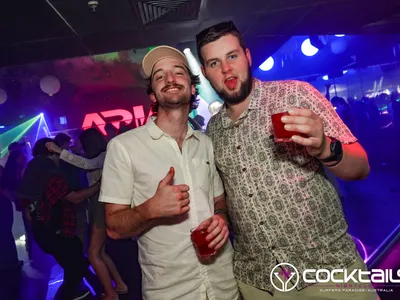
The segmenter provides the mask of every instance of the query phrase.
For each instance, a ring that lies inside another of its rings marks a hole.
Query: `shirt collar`
[[[250,101],[248,107],[241,115],[236,121],[233,121],[228,117],[227,112],[227,107],[225,102],[224,104],[220,111],[220,116],[223,128],[228,128],[235,125],[240,124],[243,120],[243,119],[247,117],[249,111],[252,110],[256,110],[261,108],[259,98],[260,98],[261,86],[261,82],[259,79],[255,78],[253,79],[254,85],[254,89],[252,92]]]
[[[202,132],[198,130],[193,130],[193,129],[189,123],[188,121],[188,130],[187,134],[186,139],[192,136],[199,140],[200,140],[200,137],[199,137]]]
[[[151,116],[147,123],[145,125],[151,137],[152,138],[156,140],[161,138],[163,135],[168,136],[170,136],[169,135],[163,132],[154,122],[156,118],[155,116]],[[188,121],[188,131],[185,139],[187,139],[193,136],[197,139],[199,140],[199,136],[201,133],[200,131],[196,131],[192,129]]]

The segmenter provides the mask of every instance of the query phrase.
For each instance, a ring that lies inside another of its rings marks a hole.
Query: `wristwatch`
[[[334,138],[330,137],[331,141],[330,146],[331,155],[329,157],[322,159],[320,159],[321,162],[326,163],[333,162],[337,162],[337,163],[341,161],[343,157],[343,150],[342,145],[340,141]]]

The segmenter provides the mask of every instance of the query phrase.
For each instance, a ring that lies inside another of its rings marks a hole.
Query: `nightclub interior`
[[[169,45],[183,52],[192,73],[200,76],[198,108],[189,114],[189,122],[193,129],[205,131],[210,120],[223,106],[223,101],[203,74],[196,46],[196,34],[211,25],[232,20],[241,33],[251,54],[251,70],[254,77],[263,81],[296,80],[308,82],[326,98],[366,151],[370,166],[369,176],[362,180],[349,181],[328,175],[340,198],[350,234],[360,255],[369,269],[392,270],[394,281],[375,285],[381,300],[400,299],[400,0],[373,1],[361,0],[250,0],[246,1],[210,0],[101,0],[93,1],[31,0],[27,1],[6,1],[1,4],[0,15],[1,31],[0,38],[0,182],[6,182],[7,161],[12,157],[13,148],[18,146],[27,163],[33,158],[32,151],[36,142],[44,138],[57,140],[57,136],[68,136],[71,153],[81,146],[80,134],[93,127],[108,141],[116,135],[143,126],[154,117],[141,64],[144,57],[158,45]],[[53,257],[43,252],[33,239],[23,209],[0,192],[1,231],[0,270],[0,300],[43,300],[58,299],[57,292],[63,283],[63,270]],[[113,261],[125,285],[126,292],[113,299],[148,299],[142,296],[142,275],[138,257],[138,244],[135,238],[117,240],[107,237],[105,249]],[[91,276],[86,277],[83,284],[91,293],[85,298],[74,297],[70,299],[102,299],[104,288],[96,276],[94,268],[90,266]],[[17,251],[17,267],[12,261],[15,246]],[[6,245],[10,240],[10,228],[13,236],[10,247]],[[0,191],[7,188],[7,184],[0,184]]]

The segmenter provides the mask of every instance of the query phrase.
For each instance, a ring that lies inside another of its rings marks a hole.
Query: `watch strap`
[[[340,162],[343,156],[343,152],[341,143],[339,140],[330,137],[331,141],[330,145],[330,149],[331,155],[328,157],[324,159],[320,159],[320,161],[324,163],[335,162]]]

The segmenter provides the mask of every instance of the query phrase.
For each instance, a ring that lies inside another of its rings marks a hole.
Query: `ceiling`
[[[182,49],[189,47],[195,52],[194,36],[201,30],[220,21],[233,20],[242,33],[251,52],[255,75],[261,79],[293,78],[309,75],[320,77],[327,72],[338,72],[332,66],[343,68],[348,64],[351,57],[357,56],[357,63],[363,63],[363,57],[370,59],[373,53],[382,58],[389,57],[388,53],[393,45],[400,44],[400,0],[369,1],[365,0],[190,0],[96,0],[100,3],[94,13],[85,0],[23,0],[19,1],[4,1],[0,6],[0,88],[7,90],[8,100],[1,106],[0,119],[2,124],[16,123],[27,116],[50,106],[64,107],[77,102],[82,94],[139,87],[146,84],[139,72],[140,61],[151,46],[166,44]],[[312,35],[330,35],[339,33],[346,34],[347,50],[344,55],[332,55],[328,46],[317,55],[311,59],[300,54],[299,46],[305,37]],[[46,96],[39,88],[40,78],[49,74],[61,79],[62,90],[53,97]],[[285,67],[276,67],[270,72],[260,72],[256,67],[273,54],[277,62],[283,62]],[[366,34],[361,40],[353,35]],[[395,39],[390,34],[399,34]],[[298,53],[288,56],[289,52]]]
[[[371,33],[400,33],[400,1],[396,0],[371,1],[367,0],[251,0],[243,1],[219,0],[98,0],[98,7],[94,13],[85,0],[23,0],[21,1],[2,1],[0,12],[0,67],[118,51],[130,49],[138,49],[161,44],[167,44],[177,46],[193,42],[196,34],[202,29],[220,21],[233,20],[244,35],[246,41],[252,52],[254,65],[258,65],[274,52],[293,35],[329,34],[342,33],[350,34]]]
[[[302,52],[301,47],[303,43],[310,36],[295,36],[291,38],[275,52],[272,56],[274,63],[273,67],[267,71],[262,71],[255,67],[253,71],[254,76],[262,80],[274,80],[295,79],[304,80],[314,83],[315,79],[321,78],[326,74],[331,79],[343,76],[343,71],[354,70],[358,70],[359,75],[369,67],[380,66],[385,72],[396,69],[400,69],[400,34],[370,34],[366,35],[349,35],[341,36],[329,35],[317,36],[323,41],[318,52],[312,56],[307,56]]]

